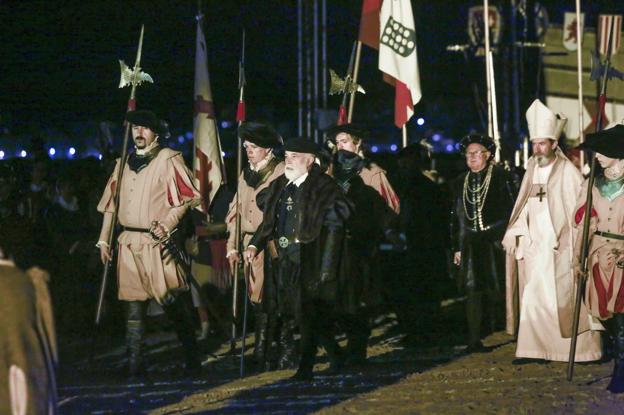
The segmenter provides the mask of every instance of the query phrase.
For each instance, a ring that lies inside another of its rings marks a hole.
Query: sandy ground
[[[433,344],[405,347],[393,316],[388,315],[378,321],[369,344],[369,363],[364,367],[347,369],[340,375],[324,375],[327,365],[322,357],[315,369],[317,376],[313,382],[297,382],[289,380],[294,371],[255,373],[249,368],[247,376],[241,379],[238,375],[238,357],[227,354],[229,344],[215,341],[204,344],[203,375],[195,379],[185,379],[180,372],[180,362],[170,357],[178,351],[175,336],[164,332],[152,333],[148,338],[148,377],[140,382],[129,382],[121,375],[124,362],[122,343],[97,345],[92,359],[76,357],[62,369],[60,383],[61,413],[98,414],[138,413],[167,414],[321,413],[456,414],[624,414],[624,395],[613,395],[606,391],[612,366],[612,362],[577,365],[573,382],[565,380],[566,363],[512,365],[515,345],[510,337],[500,331],[486,338],[487,353],[464,354],[462,346],[443,341]],[[253,345],[253,336],[249,336],[247,346]]]

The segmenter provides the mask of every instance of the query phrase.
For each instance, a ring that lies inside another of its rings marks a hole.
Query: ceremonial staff
[[[236,320],[238,313],[237,305],[238,293],[238,284],[240,264],[242,260],[241,239],[241,218],[239,208],[239,193],[237,190],[235,198],[235,246],[239,255],[239,262],[233,270],[232,319],[230,345],[230,351],[235,350],[236,340]],[[242,38],[242,43],[241,58],[239,62],[239,82],[238,86],[239,92],[239,98],[237,108],[236,118],[239,128],[245,120],[245,112],[244,90],[246,82],[244,69],[245,59],[245,32],[243,29]],[[242,140],[237,133],[237,178],[239,181],[242,169]]]
[[[354,65],[356,65],[357,57],[357,44],[360,42],[354,42],[347,72],[344,79],[340,78],[332,69],[329,70],[330,74],[330,88],[329,95],[333,95],[341,93],[343,94],[341,103],[339,107],[337,125],[343,125],[351,121],[351,117],[353,109],[352,105],[349,106],[349,114],[347,114],[346,105],[350,95],[352,104],[356,92],[365,93],[364,89],[353,80]]]
[[[153,83],[151,76],[141,71],[140,63],[141,59],[144,30],[144,25],[142,25],[134,68],[130,69],[122,60],[119,61],[121,70],[119,89],[131,84],[131,92],[127,107],[127,111],[133,111],[136,107],[136,90],[139,85],[145,81]],[[120,186],[127,157],[127,149],[131,127],[129,122],[126,122],[122,149],[116,181],[117,185],[113,189],[115,202],[113,206],[112,218],[110,225],[109,237],[107,242],[109,250],[113,246],[115,225],[117,221],[120,192]],[[103,303],[105,293],[109,270],[111,266],[112,259],[108,259],[104,265],[101,282],[96,313],[95,323],[97,326],[100,322]]]
[[[580,255],[580,274],[578,279],[573,319],[573,325],[571,335],[571,340],[567,372],[567,380],[571,381],[573,377],[578,328],[579,324],[581,303],[582,302],[589,270],[588,258],[589,252],[589,233],[593,196],[592,191],[595,177],[596,163],[595,153],[592,152],[590,160],[590,172],[588,180],[585,207],[585,211],[583,219],[583,229]],[[606,100],[607,82],[613,73],[611,69],[612,39],[615,34],[613,29],[615,25],[611,21],[607,32],[607,50],[605,63],[602,66],[598,57],[596,69],[601,69],[599,79],[592,77],[592,80],[600,80],[600,94],[598,100],[599,104],[595,131],[598,132],[602,130],[603,117]],[[581,47],[580,36],[578,42],[578,47]]]
[[[489,9],[489,0],[484,0],[483,12],[484,34],[485,57],[487,94],[488,116],[488,135],[493,138],[496,145],[495,158],[496,163],[500,162],[500,133],[498,127],[497,100],[496,96],[493,57],[490,42]]]

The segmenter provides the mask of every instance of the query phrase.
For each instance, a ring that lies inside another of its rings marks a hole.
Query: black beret
[[[169,138],[170,135],[167,123],[164,121],[159,119],[154,112],[147,110],[128,111],[126,115],[126,120],[132,124],[149,128],[155,133],[164,139]]]
[[[311,140],[303,138],[292,138],[284,143],[284,151],[287,151],[301,153],[308,153],[317,156],[319,149],[318,145]]]
[[[624,125],[618,124],[613,127],[595,133],[587,134],[584,142],[579,145],[577,148],[589,150],[596,152],[613,159],[624,159]]]
[[[364,140],[368,139],[370,134],[363,126],[357,124],[351,123],[347,123],[349,124],[337,125],[329,128],[326,132],[330,140],[335,141],[336,136],[341,133],[345,133],[358,138]]]
[[[239,137],[244,141],[250,142],[262,148],[273,148],[283,144],[282,137],[270,126],[265,124],[254,122],[245,122],[240,125],[238,131]]]
[[[471,134],[464,137],[460,142],[460,149],[463,154],[469,145],[474,143],[482,145],[484,147],[493,154],[496,147],[494,141],[489,137],[484,135],[478,134]]]

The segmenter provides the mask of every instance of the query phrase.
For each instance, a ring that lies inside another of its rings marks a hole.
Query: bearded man
[[[298,138],[285,143],[285,174],[271,183],[267,190],[263,221],[252,238],[244,254],[245,261],[251,262],[258,253],[267,249],[276,263],[275,283],[278,313],[283,325],[290,326],[296,322],[301,331],[301,355],[295,378],[301,380],[312,379],[317,345],[325,347],[334,370],[340,367],[340,349],[334,339],[335,308],[339,289],[339,269],[342,256],[346,223],[351,212],[351,208],[340,188],[331,177],[323,173],[314,162],[318,147],[309,140]]]
[[[574,304],[575,279],[572,266],[574,257],[573,246],[575,239],[574,216],[576,203],[583,179],[581,174],[558,147],[558,140],[567,120],[555,114],[537,99],[526,112],[533,153],[528,164],[503,242],[507,255],[507,330],[509,334],[517,335],[516,364],[528,363],[535,359],[550,361],[568,361]],[[591,322],[586,311],[581,316],[576,354],[576,361],[593,361],[601,358],[601,348],[599,332],[589,331]]]
[[[114,210],[118,209],[118,221],[122,229],[118,239],[117,271],[118,285],[118,298],[126,303],[126,337],[128,352],[128,374],[133,378],[142,373],[141,355],[145,316],[148,300],[155,299],[163,308],[172,322],[184,349],[185,355],[185,369],[188,374],[197,374],[201,368],[191,317],[189,305],[180,294],[184,293],[188,299],[189,287],[185,273],[153,237],[163,240],[170,237],[187,211],[200,203],[199,193],[193,183],[193,176],[184,163],[182,154],[160,144],[169,134],[167,124],[150,111],[138,110],[127,112],[126,119],[132,126],[132,135],[135,148],[122,167],[119,159],[96,209],[103,214],[103,222],[98,244],[102,262],[106,263],[112,259],[111,249],[108,245]],[[117,183],[119,168],[124,168],[121,183]],[[115,190],[118,186],[119,198],[115,199]]]

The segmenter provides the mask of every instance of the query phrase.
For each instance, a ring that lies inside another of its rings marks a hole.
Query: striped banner
[[[612,56],[617,53],[620,47],[621,41],[622,19],[622,15],[599,15],[598,29],[596,38],[598,43],[598,48],[600,55],[607,55],[610,48],[610,55]]]

